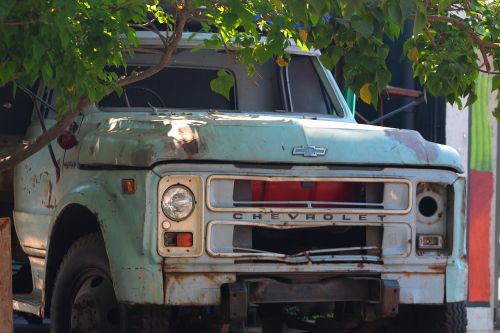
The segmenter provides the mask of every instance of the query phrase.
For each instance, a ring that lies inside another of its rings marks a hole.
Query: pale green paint
[[[455,197],[453,209],[453,251],[446,268],[446,302],[460,302],[467,299],[467,281],[468,275],[467,260],[465,254],[466,219],[465,214],[466,209],[464,206],[466,203],[465,198],[466,182],[465,178],[459,178],[453,185],[454,193]]]
[[[415,131],[393,129],[312,117],[296,117],[277,114],[213,114],[200,112],[186,115],[117,114],[99,112],[89,115],[89,122],[99,124],[98,128],[87,134],[80,142],[79,164],[87,165],[130,166],[147,168],[157,163],[170,161],[197,160],[248,163],[267,163],[361,165],[421,166],[449,168],[462,172],[462,167],[458,153],[451,148],[426,141]],[[325,156],[315,157],[292,156],[293,147],[311,145],[328,148]]]
[[[97,216],[105,242],[117,298],[128,303],[144,303],[163,304],[163,289],[162,260],[156,251],[156,189],[159,177],[151,171],[113,170],[79,170],[77,179],[68,180],[68,186],[72,189],[61,198],[51,224],[51,230],[61,212],[70,204],[78,204],[88,208]],[[134,195],[122,195],[121,190],[121,179],[135,179],[136,191]],[[64,224],[72,221],[63,221]]]

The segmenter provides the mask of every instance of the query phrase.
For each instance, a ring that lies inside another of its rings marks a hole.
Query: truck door
[[[62,164],[64,151],[59,146],[55,140],[51,145],[44,148],[16,166],[14,172],[14,199],[15,203],[14,216],[16,230],[22,246],[27,254],[39,257],[44,257],[47,243],[49,225],[52,213],[56,204],[56,188],[61,175],[58,174]],[[55,113],[41,101],[35,100],[31,121],[24,139],[28,143],[33,141],[44,132],[43,125],[47,130],[56,123]],[[40,86],[36,95],[48,104],[52,103],[53,93]],[[43,124],[38,117],[39,113],[42,117]]]

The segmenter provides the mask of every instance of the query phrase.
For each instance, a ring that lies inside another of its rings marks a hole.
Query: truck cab
[[[466,332],[465,306],[467,278],[465,254],[465,179],[459,157],[454,149],[426,141],[417,132],[357,124],[330,72],[321,65],[317,51],[305,51],[293,46],[288,49],[291,61],[283,68],[272,62],[256,65],[253,77],[231,54],[219,49],[191,50],[209,36],[202,34],[182,41],[167,67],[152,77],[125,87],[122,94],[113,93],[83,112],[67,133],[72,145],[52,143],[51,153],[45,148],[14,168],[14,218],[16,234],[31,268],[32,291],[14,295],[14,310],[51,318],[51,331],[59,332],[95,330],[101,332],[123,331],[156,332],[203,331],[195,326],[210,318],[213,325],[242,333],[252,320],[262,324],[263,332],[284,332],[286,327],[313,331],[352,330],[389,323],[406,332]],[[126,71],[140,70],[156,64],[161,41],[146,33],[138,33],[143,48],[152,50],[130,57]],[[222,68],[233,77],[235,83],[227,99],[211,90],[210,83]],[[35,117],[24,139],[30,141],[44,131]],[[36,93],[48,105],[53,104],[58,92],[45,91],[42,86]],[[46,128],[55,123],[55,114],[39,103]]]

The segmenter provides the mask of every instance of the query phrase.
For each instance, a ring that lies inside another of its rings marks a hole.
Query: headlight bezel
[[[178,183],[168,187],[163,193],[160,200],[160,206],[163,213],[167,218],[173,221],[177,222],[181,222],[186,220],[192,215],[195,210],[196,204],[196,198],[192,190],[188,187],[182,184]],[[166,195],[170,191],[176,190],[176,189],[180,190],[184,190],[190,196],[191,200],[191,207],[189,213],[186,215],[181,217],[177,217],[172,214],[168,214],[168,208],[166,208],[164,204]]]

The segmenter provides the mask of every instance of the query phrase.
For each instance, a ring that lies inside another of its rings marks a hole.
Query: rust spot
[[[428,268],[433,271],[438,272],[444,272],[446,268],[446,265],[440,265],[434,264],[436,265],[429,265]]]
[[[172,125],[171,129],[168,133],[168,137],[170,137],[176,149],[182,150],[189,160],[194,157],[193,156],[199,153],[204,146],[201,142],[201,139],[198,130],[189,124],[181,123],[177,123]]]
[[[429,163],[433,161],[437,158],[438,154],[437,148],[436,144],[429,142],[422,137],[419,132],[407,130],[389,129],[384,130],[386,136],[390,137],[396,141],[401,143],[413,151],[416,155],[417,159],[425,161]]]
[[[465,189],[463,189],[462,192],[461,205],[461,209],[462,221],[466,222],[465,221],[466,212],[467,200],[467,195]]]
[[[434,183],[426,183],[425,186],[419,186],[417,190],[417,194],[419,194],[423,192],[425,189],[425,191],[429,191],[435,193],[439,195],[443,195],[444,193],[445,188],[443,187],[445,186],[444,184]]]
[[[199,151],[198,146],[198,142],[195,138],[194,140],[187,142],[181,142],[180,145],[188,157],[188,158],[192,158],[194,156],[192,155],[198,154]]]
[[[52,199],[52,195],[53,185],[51,180],[49,178],[48,183],[48,200],[46,206],[46,207],[50,209],[55,207],[51,203]]]

